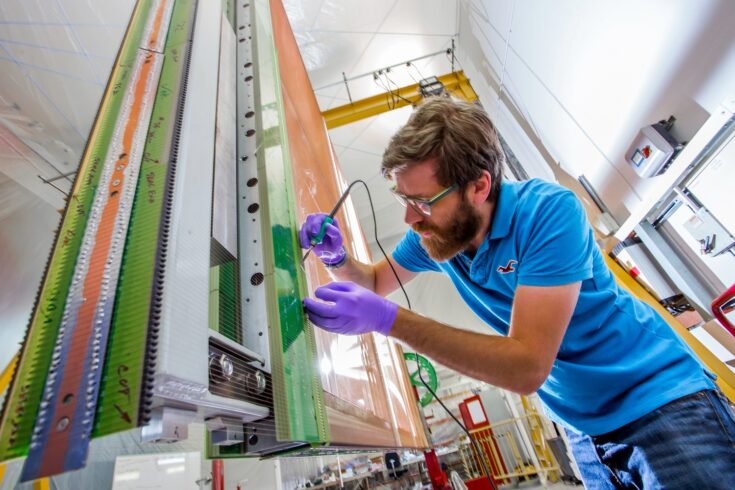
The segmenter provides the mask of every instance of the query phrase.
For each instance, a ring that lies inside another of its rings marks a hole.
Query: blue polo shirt
[[[617,285],[596,244],[582,205],[572,192],[558,185],[535,179],[522,182],[506,182],[502,184],[490,231],[473,258],[462,253],[445,262],[437,262],[431,259],[420,243],[420,237],[410,229],[393,253],[394,259],[405,268],[414,272],[435,271],[448,275],[464,300],[479,317],[502,335],[508,334],[515,288],[520,285],[555,286],[581,281],[580,296],[550,374],[538,392],[550,418],[578,432],[594,435],[607,433],[635,420],[669,402],[702,389],[714,388],[713,375],[707,372],[688,347],[655,310]]]

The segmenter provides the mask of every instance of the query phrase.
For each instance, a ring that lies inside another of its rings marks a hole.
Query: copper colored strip
[[[158,38],[161,28],[163,21],[163,16],[165,9],[166,4],[167,4],[166,0],[161,0],[158,6],[155,19],[151,33],[149,37],[148,46],[153,48],[158,42]]]

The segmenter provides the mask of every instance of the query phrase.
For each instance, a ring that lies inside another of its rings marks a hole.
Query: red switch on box
[[[642,149],[642,153],[644,157],[644,158],[648,158],[651,154],[651,147],[649,146],[647,146]]]

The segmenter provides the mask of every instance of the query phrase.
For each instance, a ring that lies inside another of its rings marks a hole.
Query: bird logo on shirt
[[[507,265],[503,266],[498,266],[497,271],[502,274],[506,274],[515,271],[515,266],[518,262],[512,259],[508,261]]]

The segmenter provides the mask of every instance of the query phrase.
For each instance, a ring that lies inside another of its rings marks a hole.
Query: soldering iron
[[[362,181],[357,180],[351,183],[343,193],[331,211],[323,221],[318,234],[310,238],[310,246],[302,259],[302,263],[304,263],[314,247],[322,242],[325,236],[327,227],[330,224],[334,222],[334,217],[348,196],[351,189],[355,184]]]

